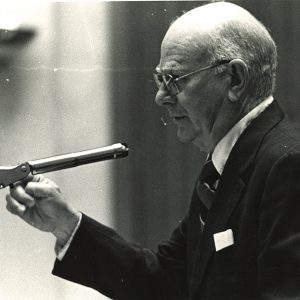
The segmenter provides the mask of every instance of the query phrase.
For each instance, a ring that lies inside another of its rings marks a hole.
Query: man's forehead
[[[191,70],[192,69],[202,61],[200,53],[197,53],[188,48],[184,49],[182,48],[177,50],[173,48],[172,51],[166,52],[162,51],[160,61],[156,68],[158,72],[166,73],[175,72],[175,73],[187,70]]]
[[[161,53],[160,62],[158,68],[163,72],[182,70],[189,70],[195,66],[195,64],[199,64],[204,56],[205,50],[206,49],[205,44],[203,40],[199,35],[195,35],[195,32],[190,32],[179,30],[173,30],[171,27],[166,34],[161,46]]]

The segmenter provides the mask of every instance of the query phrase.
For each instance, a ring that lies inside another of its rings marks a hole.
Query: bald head
[[[210,35],[222,34],[227,27],[234,24],[240,30],[244,29],[247,30],[255,30],[257,35],[268,35],[268,33],[263,25],[253,16],[246,10],[232,3],[220,2],[209,4],[190,10],[175,21],[170,27],[164,39],[177,38],[186,38],[188,39],[192,36],[196,41],[194,42],[200,42],[202,37],[206,37]]]
[[[206,59],[211,63],[220,60],[228,60],[238,58],[243,60],[249,69],[250,80],[253,86],[253,96],[258,101],[268,96],[273,92],[275,81],[275,76],[277,61],[277,55],[275,43],[266,29],[259,21],[246,10],[234,4],[225,2],[216,2],[199,7],[187,12],[173,23],[166,34],[162,44],[162,50],[171,43],[176,43],[176,40],[185,45],[190,52],[188,55],[192,55],[200,60]]]
[[[220,26],[228,22],[233,20],[238,21],[243,23],[254,24],[258,21],[246,10],[236,5],[231,3],[221,2],[217,2],[201,6],[197,8],[191,10],[186,13],[175,21],[171,26],[170,31],[175,31],[179,29],[188,32],[191,30],[201,32],[208,32],[215,29]]]

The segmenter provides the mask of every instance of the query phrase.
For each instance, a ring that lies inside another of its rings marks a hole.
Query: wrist
[[[62,218],[59,223],[56,227],[54,231],[52,232],[54,236],[55,236],[57,241],[57,245],[61,246],[65,245],[71,236],[77,226],[79,221],[80,221],[81,216],[80,212],[76,211],[70,211],[67,215]]]

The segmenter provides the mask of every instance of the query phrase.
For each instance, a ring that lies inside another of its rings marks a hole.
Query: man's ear
[[[228,67],[228,71],[231,76],[231,82],[230,87],[228,93],[228,97],[231,102],[235,102],[239,100],[242,96],[246,90],[248,86],[249,77],[248,68],[244,61],[240,59],[234,59],[229,62]]]

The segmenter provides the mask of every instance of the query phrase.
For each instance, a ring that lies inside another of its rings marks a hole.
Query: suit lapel
[[[241,198],[242,193],[245,186],[242,175],[252,163],[266,134],[283,119],[283,114],[277,103],[274,101],[260,116],[251,123],[241,136],[231,152],[224,169],[214,201],[207,218],[207,223],[204,229],[194,262],[190,286],[190,291],[192,296],[197,290],[203,279],[210,258],[215,250],[213,234],[226,230],[226,224],[235,207]]]

